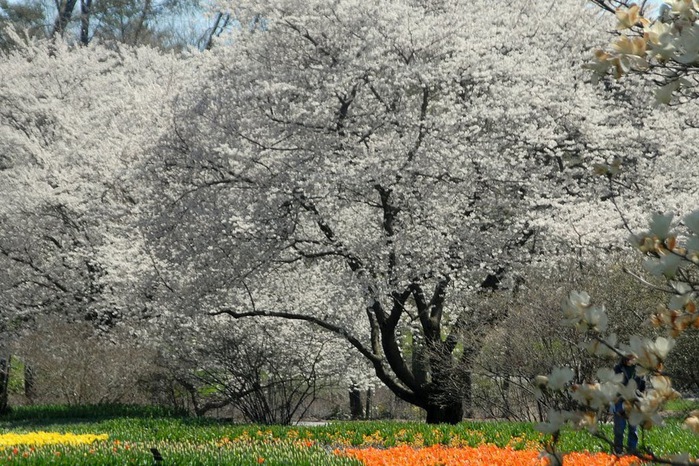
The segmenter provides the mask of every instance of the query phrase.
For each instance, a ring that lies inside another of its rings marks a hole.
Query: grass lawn
[[[45,465],[223,465],[270,465],[477,464],[543,464],[538,457],[545,436],[535,431],[532,424],[507,422],[465,422],[455,426],[433,426],[422,423],[382,421],[372,422],[339,422],[317,427],[297,427],[240,425],[180,416],[159,409],[109,406],[105,407],[47,407],[19,408],[9,415],[0,418],[0,464]],[[652,430],[644,434],[643,440],[658,456],[687,452],[699,458],[699,441],[693,434],[681,428],[679,421],[669,420],[664,428]],[[582,452],[581,457],[568,457],[565,464],[592,466],[611,460],[600,453],[610,449],[600,441],[583,432],[566,431],[561,436],[560,449],[567,452]]]

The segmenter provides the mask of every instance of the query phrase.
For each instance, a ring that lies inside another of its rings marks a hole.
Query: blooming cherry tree
[[[630,191],[652,199],[662,189],[678,207],[691,204],[692,194],[682,195],[677,166],[689,177],[694,169],[682,144],[658,144],[657,139],[680,140],[694,134],[675,113],[658,117],[640,104],[638,94],[610,85],[607,92],[584,84],[589,74],[580,67],[606,27],[579,3],[524,2],[497,6],[498,15],[492,15],[492,2],[387,0],[371,3],[359,1],[250,0],[220,7],[236,13],[238,26],[210,52],[168,56],[147,48],[70,47],[62,42],[28,42],[2,59],[0,78],[0,255],[3,315],[20,320],[36,313],[59,312],[113,321],[122,316],[190,324],[196,311],[217,318],[275,317],[307,322],[344,338],[371,366],[376,376],[398,396],[426,410],[428,422],[456,422],[462,418],[462,392],[444,381],[478,347],[463,340],[473,327],[491,325],[499,316],[481,316],[473,307],[479,293],[517,284],[521,266],[587,250],[586,246],[638,222],[644,207],[636,207],[620,226],[616,210],[626,210]],[[604,332],[605,315],[581,294],[570,304],[567,319],[580,328]],[[285,352],[308,346],[297,332],[287,332]],[[681,268],[673,257],[663,257],[655,266],[664,271]],[[638,186],[655,170],[663,173],[647,192]],[[328,360],[348,366],[347,359],[326,351]],[[365,375],[351,374],[355,383],[371,383]],[[606,183],[588,175],[594,164]],[[554,385],[564,383],[565,372],[553,376]],[[462,388],[468,389],[471,375],[465,370]],[[630,10],[621,22],[636,21]]]
[[[629,153],[626,163],[639,163],[657,147],[628,118],[623,101],[604,103],[590,86],[570,84],[582,80],[586,47],[575,46],[581,36],[593,38],[602,25],[579,4],[532,3],[502,6],[493,17],[491,2],[420,2],[399,0],[374,3],[346,0],[333,2],[286,0],[235,2],[240,28],[234,31],[228,45],[206,54],[207,81],[185,98],[172,136],[157,150],[146,168],[155,184],[145,222],[165,282],[183,298],[178,306],[236,318],[266,316],[305,321],[342,336],[371,363],[378,378],[399,397],[426,410],[428,422],[458,422],[462,416],[462,392],[446,390],[450,370],[463,357],[462,328],[472,324],[469,303],[477,293],[516,282],[518,266],[549,256],[540,253],[570,253],[567,208],[572,213],[603,195],[585,167],[593,163],[610,164],[619,152]],[[623,138],[631,130],[637,138]]]
[[[28,41],[16,36],[16,42],[23,45],[5,55],[0,63],[0,151],[2,159],[0,174],[0,253],[3,318],[28,320],[32,315],[57,312],[80,318],[88,317],[109,320],[130,304],[124,289],[133,290],[144,270],[140,236],[129,220],[136,209],[134,194],[127,180],[141,147],[154,140],[168,121],[169,100],[176,95],[176,83],[185,83],[187,74],[180,65],[179,60],[151,49],[122,47],[116,50],[98,46],[73,48],[60,41]]]

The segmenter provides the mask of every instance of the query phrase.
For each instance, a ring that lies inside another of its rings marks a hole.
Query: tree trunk
[[[11,367],[11,355],[6,359],[0,359],[0,414],[3,414],[9,411],[8,394],[10,373]]]
[[[361,398],[361,391],[356,387],[354,386],[349,389],[350,414],[352,420],[358,420],[363,418],[364,414]]]
[[[29,401],[32,405],[36,395],[35,378],[34,368],[30,365],[25,363],[24,370],[24,388],[25,396]]]
[[[89,30],[91,11],[92,0],[81,0],[81,22],[80,41],[83,45],[88,46],[90,39],[89,34]]]
[[[132,45],[137,45],[139,42],[142,31],[143,32],[146,20],[149,16],[151,12],[151,0],[145,0],[142,11],[137,24],[133,33]]]
[[[473,411],[472,388],[472,374],[470,370],[464,372],[462,378],[462,397],[463,415],[469,418],[473,417]]]
[[[426,421],[429,424],[438,424],[442,423],[453,424],[457,424],[463,420],[463,406],[461,398],[449,400],[448,402],[428,405],[426,409],[427,414]]]
[[[56,4],[59,8],[58,9],[58,14],[56,18],[51,36],[53,37],[57,35],[62,36],[72,16],[73,11],[78,0],[66,0]]]
[[[424,385],[427,381],[427,376],[429,369],[429,360],[423,345],[414,338],[411,366],[413,374],[416,380],[420,385]]]
[[[373,388],[369,387],[366,392],[366,400],[365,415],[365,419],[370,421],[371,417],[371,409],[373,393]]]

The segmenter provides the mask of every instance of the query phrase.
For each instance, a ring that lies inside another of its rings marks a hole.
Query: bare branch
[[[228,315],[236,319],[251,317],[272,317],[309,322],[342,337],[348,342],[372,363],[377,377],[392,391],[402,399],[417,406],[424,407],[423,401],[412,392],[401,385],[386,372],[383,359],[365,347],[361,341],[352,335],[344,328],[326,321],[317,317],[284,311],[278,311],[258,310],[243,312],[238,312],[232,309],[225,308],[210,313],[211,316],[224,315]]]
[[[623,266],[622,270],[626,273],[630,275],[643,284],[648,287],[655,290],[660,291],[665,293],[676,294],[676,291],[672,288],[668,287],[666,288],[658,286],[647,281],[647,280]]]

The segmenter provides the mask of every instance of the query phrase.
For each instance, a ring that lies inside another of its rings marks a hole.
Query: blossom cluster
[[[673,214],[656,214],[652,220],[650,230],[633,238],[641,251],[650,257],[644,265],[650,273],[668,278],[673,289],[673,295],[666,306],[660,307],[656,313],[651,317],[651,321],[655,326],[667,328],[672,336],[678,335],[689,328],[699,328],[699,312],[697,312],[697,291],[691,281],[683,279],[686,274],[686,265],[699,265],[699,209],[683,218],[682,222],[686,227],[686,231],[681,235],[670,230],[673,220]]]
[[[654,340],[637,336],[632,336],[628,345],[621,345],[617,348],[609,346],[609,340],[595,339],[597,346],[588,345],[588,348],[595,348],[599,355],[618,354],[632,355],[636,358],[639,368],[639,374],[645,373],[650,375],[650,388],[642,393],[639,392],[635,381],[631,380],[627,385],[623,384],[622,375],[609,368],[602,368],[597,371],[597,382],[572,383],[574,372],[569,368],[554,368],[550,375],[537,377],[535,382],[539,390],[568,391],[572,399],[585,408],[580,411],[550,411],[547,423],[543,423],[538,426],[539,430],[546,433],[558,432],[563,424],[569,423],[579,428],[584,428],[592,432],[597,432],[598,422],[605,417],[607,408],[619,398],[623,398],[630,422],[634,425],[640,425],[646,428],[663,424],[659,412],[667,401],[678,398],[679,394],[672,387],[670,378],[659,372],[666,357],[673,344],[672,338],[658,337]],[[565,309],[573,303],[577,303],[579,316],[585,315],[589,305],[588,301],[578,299],[581,295],[574,291],[564,305],[564,315],[569,314]],[[592,321],[583,321],[586,328],[594,327],[593,323],[599,321],[600,317],[595,314]]]
[[[597,50],[594,59],[588,66],[600,76],[612,72],[617,79],[632,71],[646,71],[652,68],[665,67],[669,70],[667,81],[657,91],[656,98],[659,103],[669,103],[674,93],[684,87],[688,87],[691,83],[677,72],[678,69],[696,67],[699,62],[699,2],[695,0],[666,0],[661,8],[658,18],[652,21],[645,17],[645,13],[639,4],[626,4],[616,9],[617,26],[620,31],[629,32],[629,34],[621,34],[611,45],[610,50]],[[606,6],[606,2],[596,2]]]
[[[562,303],[563,322],[591,336],[586,348],[593,354],[602,357],[630,356],[634,358],[638,368],[637,374],[648,378],[650,386],[642,393],[633,378],[624,385],[623,376],[610,368],[598,369],[596,381],[573,383],[574,373],[571,368],[556,368],[547,376],[542,375],[535,379],[535,385],[542,395],[545,391],[565,391],[578,406],[577,410],[550,410],[547,422],[538,425],[539,431],[556,435],[565,423],[601,435],[598,426],[610,405],[621,399],[630,424],[647,429],[664,423],[660,413],[666,402],[681,397],[673,387],[671,379],[663,370],[664,363],[675,343],[675,338],[690,327],[699,328],[699,315],[696,304],[697,294],[696,267],[699,263],[699,210],[684,217],[680,223],[684,228],[681,232],[673,231],[673,216],[657,214],[652,217],[649,230],[632,237],[632,241],[648,258],[644,267],[652,274],[666,279],[672,298],[649,319],[651,324],[667,331],[667,335],[653,338],[632,335],[627,344],[618,344],[616,335],[606,335],[607,317],[603,306],[592,306],[590,296],[584,292],[572,292]],[[692,432],[699,434],[699,411],[693,411],[683,425]],[[688,459],[684,464],[696,464]],[[638,18],[627,19],[635,23]]]

